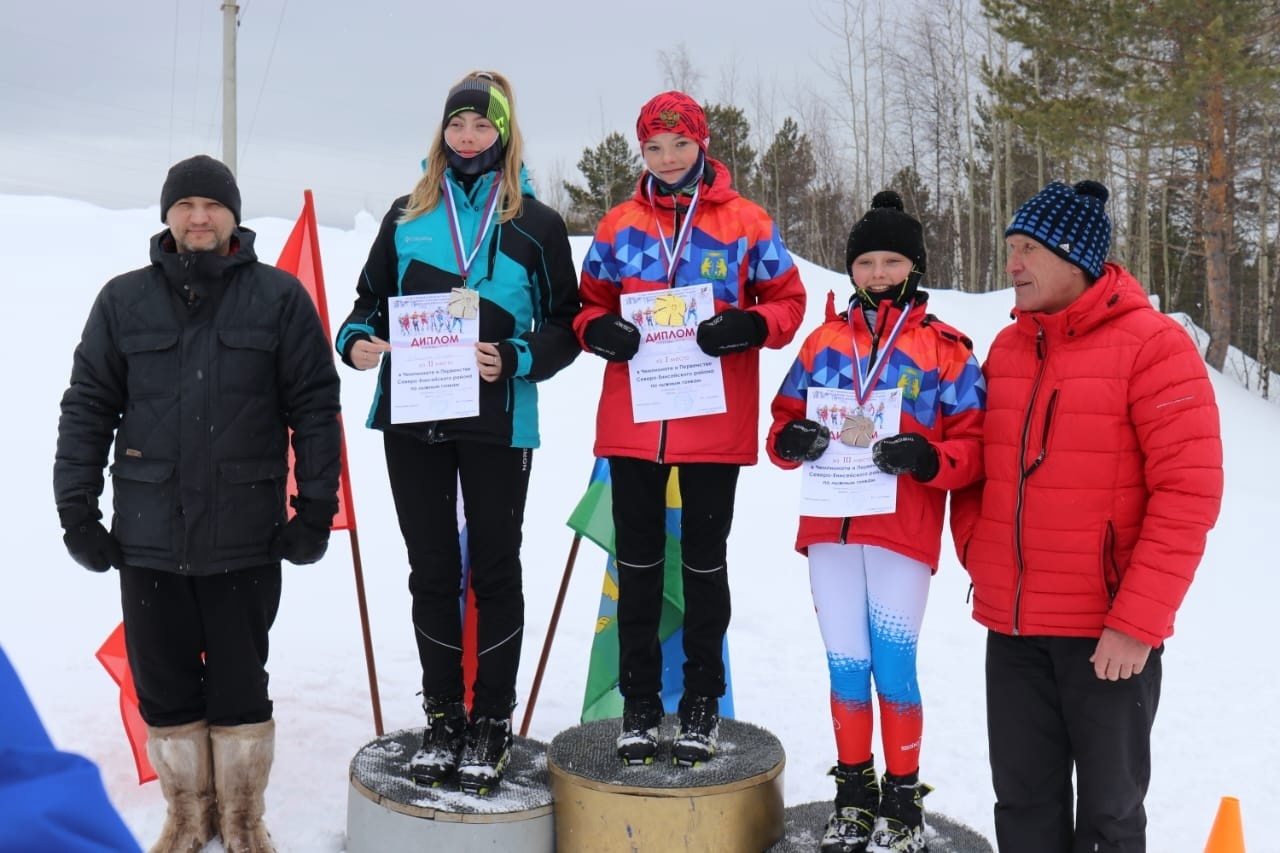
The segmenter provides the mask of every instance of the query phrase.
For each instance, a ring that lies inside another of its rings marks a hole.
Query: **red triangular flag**
[[[124,625],[120,623],[96,652],[96,657],[120,688],[119,703],[122,720],[134,757],[140,785],[155,780],[157,776],[146,753],[147,727],[140,714],[134,681],[128,664],[124,635]]]
[[[303,209],[279,256],[276,267],[297,277],[312,298],[318,312],[326,338],[330,338],[327,304],[325,299],[323,277],[318,240],[318,234],[312,192],[305,189]],[[350,492],[345,437],[343,439],[342,466],[338,495],[339,507],[332,524],[332,530],[356,529],[356,525]],[[296,494],[293,453],[290,448],[287,494]]]

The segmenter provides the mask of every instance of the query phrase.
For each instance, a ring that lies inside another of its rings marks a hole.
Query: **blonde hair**
[[[517,121],[513,92],[508,79],[497,71],[469,71],[455,86],[473,79],[496,86],[507,98],[509,113],[509,138],[506,145],[501,166],[502,174],[499,195],[498,222],[504,223],[520,215],[523,205],[521,170],[523,155],[523,140]],[[447,167],[443,131],[436,134],[429,151],[423,175],[415,185],[399,223],[408,222],[434,209],[442,200],[441,180]]]

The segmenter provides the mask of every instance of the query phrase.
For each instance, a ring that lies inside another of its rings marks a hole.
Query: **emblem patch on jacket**
[[[903,391],[904,400],[915,400],[919,397],[923,375],[919,368],[909,367],[903,367],[896,386]]]
[[[725,280],[728,275],[727,252],[723,251],[708,251],[703,254],[699,270],[701,277],[711,280]]]

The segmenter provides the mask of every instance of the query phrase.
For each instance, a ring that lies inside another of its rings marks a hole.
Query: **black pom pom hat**
[[[884,190],[874,196],[870,209],[852,228],[848,238],[846,256],[846,272],[851,267],[853,262],[859,255],[872,251],[893,251],[910,259],[918,272],[924,273],[926,269],[926,254],[921,223],[904,211],[903,201],[899,194],[891,190]]]

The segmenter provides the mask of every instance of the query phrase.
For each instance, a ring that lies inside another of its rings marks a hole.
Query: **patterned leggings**
[[[880,707],[882,743],[888,772],[900,776],[918,770],[923,717],[916,667],[917,642],[926,605],[931,572],[929,566],[880,547],[826,543],[809,546],[810,585],[820,630],[827,652],[831,686],[830,701],[839,762],[856,765],[872,757],[873,716],[871,690],[873,676]]]

